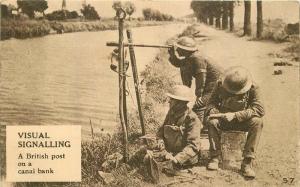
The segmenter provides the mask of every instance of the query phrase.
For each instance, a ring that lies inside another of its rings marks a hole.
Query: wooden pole
[[[156,45],[140,44],[135,44],[130,42],[128,43],[124,43],[124,47],[132,46],[135,47],[145,47],[160,48],[171,48],[174,46],[170,45]],[[120,45],[116,42],[107,42],[106,45],[112,47],[113,47]]]
[[[118,64],[119,68],[119,107],[120,121],[122,126],[123,134],[123,152],[124,162],[126,163],[128,160],[128,138],[126,121],[126,117],[124,109],[126,109],[126,106],[124,106],[126,96],[125,93],[125,77],[124,58],[124,38],[123,34],[124,22],[126,15],[124,10],[120,8],[120,9],[117,10],[117,16],[119,19],[119,28],[118,26],[119,34],[119,47],[118,45],[119,53],[119,60]]]
[[[129,45],[129,50],[131,62],[133,76],[134,80],[134,84],[135,88],[137,102],[139,115],[142,132],[142,135],[144,135],[146,134],[145,129],[144,120],[141,105],[141,99],[139,85],[138,73],[137,68],[135,54],[134,49],[132,45]],[[128,41],[129,43],[133,43],[132,34],[131,30],[127,30],[127,35]]]

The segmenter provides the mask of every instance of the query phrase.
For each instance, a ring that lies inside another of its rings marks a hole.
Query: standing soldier
[[[170,63],[176,67],[180,68],[181,78],[184,85],[191,87],[192,83],[192,79],[195,78],[195,94],[197,98],[193,107],[193,111],[197,114],[201,122],[203,122],[205,108],[210,97],[212,91],[220,75],[220,68],[216,66],[213,62],[208,60],[200,55],[196,46],[194,39],[187,37],[180,37],[174,45],[174,47],[169,50],[170,57],[169,58]]]
[[[220,148],[220,131],[235,130],[248,132],[247,138],[243,153],[244,158],[241,167],[242,174],[246,177],[255,178],[255,173],[252,168],[252,162],[255,157],[255,152],[257,148],[263,125],[262,117],[264,116],[264,108],[262,103],[258,86],[253,82],[250,73],[244,67],[233,67],[228,70],[225,73],[224,79],[217,83],[207,107],[208,118],[206,122],[208,126],[208,131],[210,146],[210,151],[211,159],[208,165],[208,169],[213,170],[218,169],[219,157],[221,153]]]

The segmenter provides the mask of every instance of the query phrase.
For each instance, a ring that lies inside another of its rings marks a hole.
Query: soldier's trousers
[[[219,119],[210,119],[207,121],[210,146],[210,153],[211,157],[216,157],[220,155],[221,154],[220,135],[222,131],[228,131],[232,130],[237,131],[243,131],[248,132],[246,143],[243,152],[243,157],[255,158],[255,154],[259,141],[263,126],[263,122],[262,118],[254,117],[249,120],[243,122],[239,122],[235,119],[231,122],[227,122],[223,120]]]
[[[193,111],[195,112],[199,119],[202,124],[204,120],[205,109],[207,108],[199,108],[193,107]]]

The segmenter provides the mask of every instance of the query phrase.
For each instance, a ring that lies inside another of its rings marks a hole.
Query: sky
[[[142,17],[142,9],[150,7],[161,11],[161,12],[170,14],[176,17],[180,17],[194,13],[190,8],[190,4],[191,0],[177,0],[173,1],[169,0],[133,0],[137,10],[132,17]],[[277,1],[263,0],[263,15],[264,19],[271,19],[280,18],[288,22],[297,22],[299,19],[299,6],[298,1]],[[85,0],[87,4],[90,4],[95,7],[101,17],[112,17],[115,15],[115,11],[111,8],[113,1],[111,0]],[[79,12],[82,5],[83,0],[66,0],[67,8],[69,10],[75,10]],[[44,12],[48,13],[54,10],[61,9],[62,0],[48,0],[48,9]],[[235,22],[242,22],[243,18],[244,8],[242,4],[235,8]],[[256,20],[256,1],[252,1],[252,20]],[[16,4],[16,0],[0,0],[5,4]]]

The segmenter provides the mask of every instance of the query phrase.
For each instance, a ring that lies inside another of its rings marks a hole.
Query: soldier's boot
[[[208,170],[218,170],[219,166],[219,158],[217,157],[215,157],[211,159],[208,164],[207,167]]]
[[[241,171],[243,176],[250,179],[254,179],[256,175],[253,169],[253,159],[251,158],[247,158],[248,157],[244,158],[244,159],[241,166]]]

